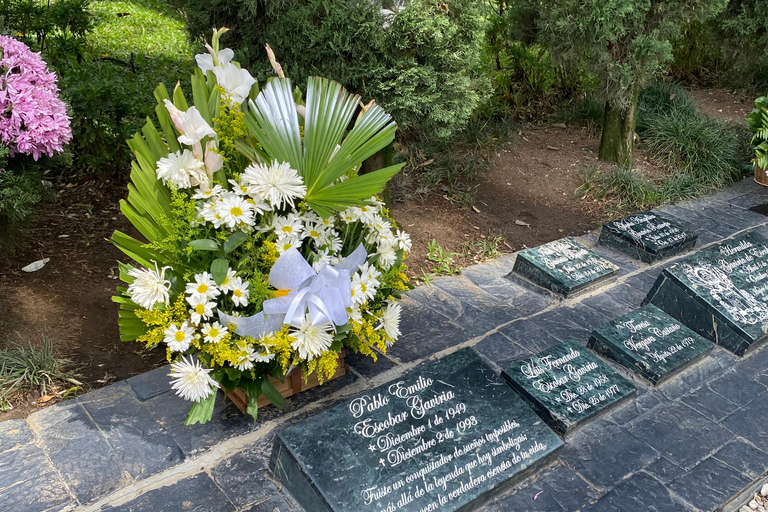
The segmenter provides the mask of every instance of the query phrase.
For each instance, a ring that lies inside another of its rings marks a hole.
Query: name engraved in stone
[[[511,390],[496,378],[491,370],[469,348],[443,358],[447,365],[443,369],[439,361],[428,366],[417,375],[411,375],[356,397],[344,405],[342,414],[338,406],[307,421],[315,423],[306,429],[286,429],[290,435],[281,433],[279,439],[294,452],[324,461],[311,466],[324,468],[311,476],[333,511],[377,512],[454,511],[474,502],[478,497],[560,447],[562,443]],[[338,453],[326,443],[343,445],[344,461],[335,460],[332,453]],[[297,446],[288,442],[294,435],[300,441]],[[310,431],[322,439],[309,440]]]
[[[591,417],[600,410],[632,394],[635,388],[587,349],[573,341],[568,341],[544,351],[532,357],[514,363],[502,373],[502,377],[528,400],[539,415],[558,430],[564,432],[570,427]]]
[[[697,237],[673,221],[663,218],[653,212],[642,212],[605,224],[599,239],[600,244],[619,250],[648,263],[656,261],[693,247]]]

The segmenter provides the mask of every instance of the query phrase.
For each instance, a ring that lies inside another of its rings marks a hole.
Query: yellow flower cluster
[[[164,339],[164,332],[172,323],[181,324],[188,316],[187,306],[183,295],[180,295],[176,302],[169,307],[163,308],[156,308],[151,311],[147,310],[136,310],[135,314],[143,323],[149,327],[148,331],[137,339],[137,341],[144,343],[147,349],[152,349],[159,345]]]
[[[361,321],[357,322],[353,322],[348,341],[350,347],[357,352],[371,357],[376,361],[377,359],[376,352],[372,350],[374,346],[379,349],[382,353],[386,353],[386,342],[390,340],[383,330],[376,330],[375,327],[379,320],[378,316],[364,313]]]
[[[339,353],[332,350],[330,350],[318,357],[308,362],[307,367],[307,371],[304,375],[304,380],[306,384],[308,375],[313,372],[317,372],[318,383],[322,385],[324,381],[332,378],[335,374],[338,367],[338,361]]]

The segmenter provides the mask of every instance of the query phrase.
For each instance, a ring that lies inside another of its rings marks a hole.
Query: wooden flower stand
[[[319,385],[316,372],[309,375],[305,384],[304,379],[303,369],[296,367],[285,378],[283,382],[276,378],[270,376],[270,381],[281,395],[286,398]],[[246,413],[248,402],[248,397],[242,389],[237,388],[232,391],[225,393],[242,413]],[[325,382],[344,376],[347,372],[347,366],[344,361],[346,356],[346,349],[342,349],[338,359],[338,365],[335,374]],[[257,404],[259,408],[271,403],[264,395],[259,397]]]
[[[755,164],[754,169],[754,180],[759,184],[764,186],[768,186],[768,176],[766,170]]]

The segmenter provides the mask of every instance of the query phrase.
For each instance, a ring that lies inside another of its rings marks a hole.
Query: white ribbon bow
[[[297,249],[292,248],[286,251],[278,258],[270,272],[268,282],[277,289],[289,291],[284,296],[264,301],[262,312],[249,317],[236,317],[227,315],[219,311],[220,322],[225,325],[236,324],[236,334],[257,339],[277,331],[285,324],[297,327],[301,326],[308,311],[312,325],[331,323],[333,327],[346,324],[348,320],[347,307],[351,307],[351,275],[367,260],[367,252],[361,243],[355,251],[335,266],[324,265],[317,274]]]

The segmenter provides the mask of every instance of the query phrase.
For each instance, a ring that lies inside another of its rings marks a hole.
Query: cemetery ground
[[[466,193],[458,198],[454,191],[438,185],[423,193],[397,194],[392,216],[413,237],[413,250],[407,262],[417,283],[435,275],[457,272],[460,268],[489,258],[571,235],[580,235],[623,213],[613,201],[588,202],[574,196],[586,169],[607,166],[596,158],[600,131],[586,126],[553,122],[519,125],[508,139],[473,156],[490,161],[490,172],[457,186]],[[119,342],[115,306],[110,299],[117,282],[117,261],[122,254],[107,241],[116,228],[130,233],[133,228],[119,212],[118,201],[128,193],[126,188],[106,181],[58,185],[55,199],[41,207],[28,235],[29,244],[0,270],[0,339],[25,340],[37,346],[43,334],[52,342],[57,356],[72,360],[72,366],[85,391],[116,382],[165,364],[165,354],[160,351],[146,352],[137,344]],[[723,90],[694,89],[691,94],[704,112],[739,123],[751,106],[749,97]],[[56,389],[42,405],[32,404],[40,396],[39,392],[15,398],[13,411],[0,413],[0,421],[23,417],[41,407],[54,403],[71,386]],[[645,158],[641,144],[636,155],[636,167],[647,176],[655,176],[666,171]],[[52,258],[42,270],[29,274],[20,271],[23,266],[43,258]],[[429,245],[433,240],[443,251],[443,256],[433,253],[431,259]],[[415,182],[405,182],[413,190],[418,188]]]

